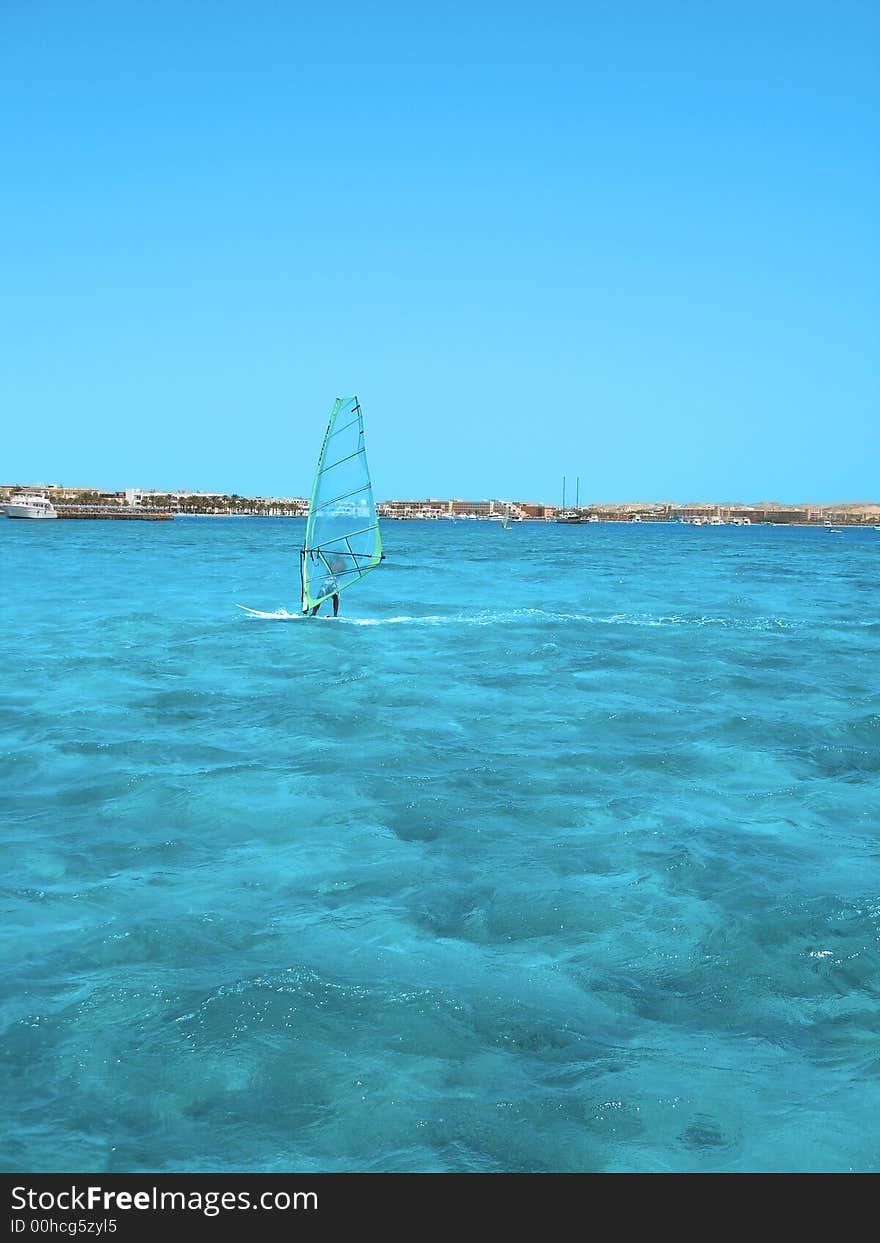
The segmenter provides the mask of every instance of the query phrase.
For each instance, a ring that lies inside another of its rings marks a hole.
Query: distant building
[[[432,498],[427,498],[422,500],[394,500],[381,502],[376,505],[378,517],[396,519],[439,518],[447,516],[451,511],[451,502]]]
[[[457,516],[473,517],[488,517],[492,511],[492,502],[487,500],[479,501],[470,501],[457,499],[453,499],[450,503],[452,513]]]
[[[213,502],[217,504],[232,499],[227,494],[214,492],[186,491],[171,491],[165,490],[128,488],[122,494],[127,505],[134,507],[149,507],[153,506],[178,510],[184,508],[188,502]]]

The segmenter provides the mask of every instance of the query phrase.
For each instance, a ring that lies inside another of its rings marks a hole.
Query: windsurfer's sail
[[[359,580],[382,561],[380,534],[364,445],[363,417],[357,398],[337,399],[333,408],[318,461],[311,494],[304,546],[301,552],[302,608],[304,613]]]

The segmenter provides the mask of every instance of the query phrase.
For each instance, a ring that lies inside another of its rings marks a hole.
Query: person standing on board
[[[339,599],[338,584],[335,575],[345,570],[345,564],[343,558],[339,555],[336,556],[330,566],[331,574],[328,576],[326,585],[328,590],[332,590],[333,616],[337,617],[338,613]],[[322,600],[311,609],[311,617],[316,615],[322,602]]]
[[[333,616],[337,618],[338,612],[339,596],[339,592],[334,592],[332,597],[333,607]],[[313,607],[310,615],[314,617],[318,612],[320,605],[323,601]]]

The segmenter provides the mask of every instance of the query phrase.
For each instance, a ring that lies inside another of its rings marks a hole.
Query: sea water
[[[880,967],[880,635],[877,606],[880,534],[787,528],[386,522],[386,564],[341,597],[341,620],[255,621],[234,606],[298,611],[297,520],[177,519],[170,523],[2,522],[3,967],[0,1054],[7,1091],[0,1167],[36,1171],[544,1171],[875,1170],[880,1167],[877,990]]]

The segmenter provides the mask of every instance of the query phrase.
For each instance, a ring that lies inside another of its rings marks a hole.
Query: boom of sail
[[[311,495],[304,545],[300,555],[302,587],[302,609],[304,613],[361,579],[382,561],[380,533],[365,450],[362,412],[356,397],[337,399],[332,411],[317,464]]]

